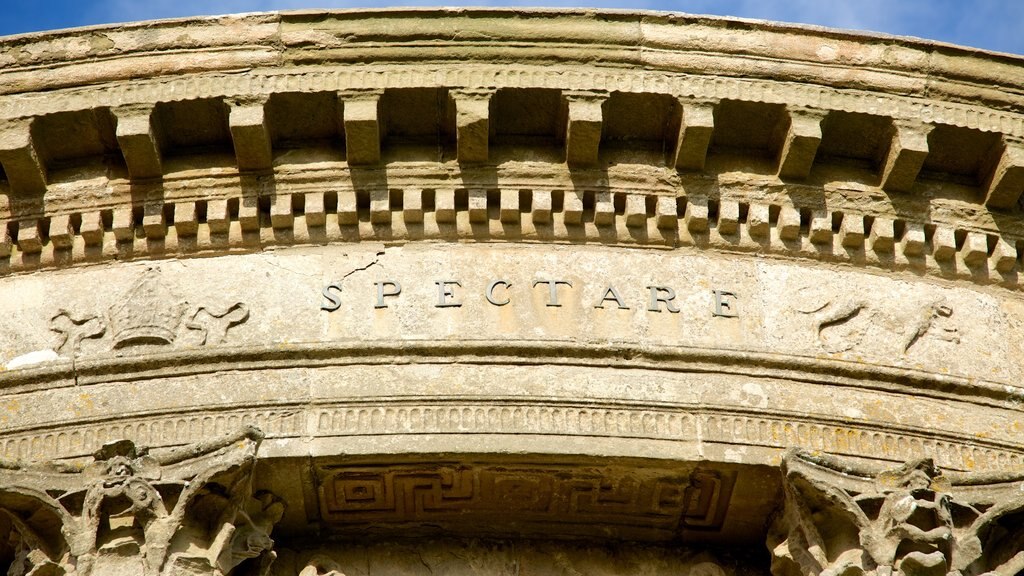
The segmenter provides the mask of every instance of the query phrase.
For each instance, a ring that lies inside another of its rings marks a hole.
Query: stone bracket
[[[380,101],[384,90],[359,90],[342,92],[338,95],[342,110],[341,114],[348,164],[353,165],[371,165],[379,163],[381,158],[381,143],[382,133],[380,123]]]
[[[680,128],[674,150],[672,163],[678,171],[698,171],[703,169],[714,128],[714,103],[709,101],[689,101],[680,99],[680,104],[682,108],[682,116]]]
[[[565,142],[565,152],[567,164],[572,167],[585,167],[597,165],[598,155],[603,123],[603,111],[602,106],[607,97],[606,93],[598,91],[568,91],[563,94],[568,106]]]
[[[482,163],[487,162],[489,155],[489,130],[490,102],[494,91],[487,89],[460,89],[449,92],[455,106],[456,120],[457,158],[460,163]]]
[[[929,152],[928,136],[933,129],[932,125],[917,123],[894,122],[890,130],[888,147],[884,151],[880,162],[881,170],[881,186],[884,190],[894,192],[907,192],[912,188]]]
[[[47,171],[35,137],[32,132],[33,118],[6,121],[0,127],[0,162],[14,193],[28,195],[43,195],[47,186]]]
[[[266,98],[245,100],[237,100],[230,103],[229,122],[229,127],[239,170],[246,171],[258,171],[269,170],[272,166],[272,148],[270,134],[266,116]]]
[[[810,173],[822,137],[821,124],[826,115],[826,111],[802,108],[787,108],[785,118],[779,123],[777,173],[780,178],[798,180],[806,179]]]
[[[992,162],[993,167],[987,177],[984,189],[984,202],[986,206],[999,209],[1008,209],[1016,206],[1024,190],[1024,144],[1021,140],[1004,138],[1001,146],[995,152]]]
[[[154,122],[154,105],[139,105],[116,108],[111,110],[116,120],[116,136],[129,172],[132,179],[148,179],[162,176],[162,160],[159,140]]]

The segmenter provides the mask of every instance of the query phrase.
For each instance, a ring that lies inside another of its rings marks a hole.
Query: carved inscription
[[[686,475],[640,475],[626,471],[561,468],[476,465],[452,465],[422,468],[413,466],[327,468],[320,471],[321,515],[338,529],[420,523],[425,525],[448,524],[455,530],[474,530],[508,521],[524,530],[550,531],[552,527],[565,534],[586,533],[594,524],[617,526],[625,532],[634,529],[653,531],[668,539],[684,529],[715,530],[721,526],[731,493],[734,476],[714,471],[696,470]]]
[[[616,285],[608,284],[601,287],[600,296],[592,303],[592,308],[603,310],[630,310],[637,308],[651,312],[676,314],[680,312],[676,292],[671,286],[651,285],[645,287],[647,298],[637,302],[628,300]],[[461,308],[471,297],[479,295],[469,293],[469,287],[464,287],[461,281],[454,279],[435,280],[436,298],[429,304],[436,308]],[[500,307],[513,304],[518,296],[525,300],[529,295],[519,290],[519,286],[507,279],[498,278],[488,282],[482,291],[483,301],[492,306]],[[726,318],[735,318],[739,316],[739,295],[734,291],[714,289],[709,294],[709,308],[713,317]],[[564,298],[568,291],[580,289],[572,281],[558,279],[533,281],[530,288],[541,291],[547,296],[545,306],[555,308],[562,307]],[[403,292],[402,284],[396,280],[381,280],[374,283],[374,309],[385,309],[400,305]],[[322,298],[320,309],[327,312],[333,312],[341,308],[344,301],[343,288],[339,282],[323,286],[321,293]]]

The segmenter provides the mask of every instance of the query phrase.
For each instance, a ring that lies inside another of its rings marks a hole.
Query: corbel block
[[[227,199],[215,199],[207,202],[207,224],[211,232],[217,234],[227,233],[230,228],[230,213]]]
[[[930,125],[915,123],[895,122],[890,129],[889,142],[881,163],[881,187],[887,191],[898,192],[905,192],[910,190],[914,184],[929,152],[928,136],[934,127]]]
[[[785,179],[803,180],[807,178],[810,173],[816,154],[822,138],[821,123],[827,113],[823,111],[799,108],[788,108],[786,112],[786,118],[780,130],[780,137],[777,172],[779,177]]]
[[[238,218],[241,229],[246,232],[254,232],[259,230],[260,226],[259,197],[252,195],[250,196],[244,196],[239,199],[239,205]]]
[[[725,235],[732,235],[737,233],[739,224],[740,212],[740,207],[737,201],[729,199],[722,199],[719,204],[718,219],[717,227],[720,234]]]
[[[809,239],[811,243],[820,245],[831,244],[833,240],[832,217],[829,211],[825,210],[816,210],[812,212],[809,227]]]
[[[625,222],[627,227],[642,227],[646,226],[647,220],[646,197],[641,194],[627,194],[625,200]]]
[[[873,221],[868,238],[868,242],[870,249],[877,253],[884,252],[889,252],[893,250],[895,245],[895,224],[892,219],[877,217]]]
[[[116,137],[130,175],[131,179],[147,179],[162,177],[162,156],[156,127],[154,125],[154,107],[150,105],[133,105],[112,109],[116,124]]]
[[[440,189],[435,192],[435,215],[437,223],[456,223],[455,189]]]
[[[35,138],[32,132],[33,119],[19,119],[7,121],[0,125],[0,160],[13,193],[20,195],[42,195],[47,189],[47,171]]]
[[[909,257],[917,257],[923,255],[926,247],[926,237],[924,224],[916,222],[906,222],[904,232],[900,240],[900,248],[903,254]]]
[[[839,231],[839,240],[841,245],[847,248],[855,249],[863,246],[865,239],[865,232],[864,217],[858,214],[844,213]]]
[[[565,139],[566,153],[566,161],[569,166],[579,166],[583,167],[597,165],[599,149],[602,130],[603,114],[602,106],[608,95],[602,92],[584,92],[569,92],[565,94],[568,107],[567,130]]]
[[[470,222],[475,223],[485,223],[488,219],[487,192],[482,189],[470,189],[468,192],[468,209]]]
[[[967,232],[961,252],[964,261],[968,266],[977,267],[986,263],[989,257],[988,248],[988,235],[980,232]]]
[[[391,218],[390,191],[387,189],[376,189],[370,191],[370,222],[376,224],[391,224]]]
[[[572,225],[577,225],[582,222],[583,206],[583,200],[582,193],[578,191],[570,191],[565,193],[563,201],[563,209],[564,223]]]
[[[112,230],[117,241],[120,242],[129,242],[135,239],[135,225],[132,207],[124,207],[122,208],[115,208],[113,211]]]
[[[403,203],[402,206],[404,220],[409,223],[419,223],[423,221],[424,214],[423,201],[423,190],[418,188],[403,189],[402,196]]]
[[[1016,246],[1000,236],[998,237],[990,259],[992,265],[998,272],[1005,273],[1011,272],[1017,264],[1018,254]]]
[[[1024,190],[1024,143],[1014,140],[1006,140],[998,153],[998,157],[992,164],[992,169],[985,179],[985,205],[993,208],[1006,209],[1016,206]]]
[[[270,212],[271,226],[275,229],[287,229],[293,227],[294,223],[294,216],[292,202],[292,198],[290,194],[275,194],[271,200]]]
[[[932,239],[932,252],[935,259],[939,261],[945,261],[952,260],[956,253],[956,243],[954,230],[950,228],[940,227],[935,229]]]
[[[714,128],[713,103],[702,101],[694,101],[679,100],[682,108],[682,119],[673,157],[673,164],[677,170],[686,171],[698,171],[703,169]]]
[[[594,196],[594,221],[597,226],[612,226],[615,222],[615,209],[611,192],[596,192]]]
[[[196,206],[195,202],[179,202],[174,205],[174,224],[176,232],[179,237],[190,236],[195,236],[198,231],[198,220]]]
[[[770,231],[770,207],[765,204],[751,204],[748,209],[747,224],[748,232],[752,238],[763,238],[768,236]]]
[[[543,224],[551,221],[552,207],[552,195],[550,190],[533,190],[531,197],[531,207],[532,219],[535,224],[539,223]]]
[[[19,250],[25,253],[39,253],[42,249],[43,243],[39,228],[39,222],[36,218],[18,221],[18,236],[17,243]]]
[[[337,211],[339,224],[344,225],[358,225],[358,210],[356,193],[352,190],[340,190],[338,194]]]
[[[499,217],[501,222],[506,223],[518,223],[520,219],[520,198],[518,189],[501,189],[500,194]]]
[[[486,163],[489,157],[489,128],[490,100],[494,90],[483,90],[462,89],[450,91],[450,95],[454,102],[456,115],[457,160],[461,163]]]
[[[306,192],[304,198],[304,216],[307,227],[318,227],[326,225],[326,213],[324,196],[324,192]]]
[[[342,107],[342,118],[347,160],[350,165],[372,165],[380,162],[381,138],[379,111],[382,90],[346,91],[338,94]]]
[[[74,233],[69,214],[51,216],[50,220],[48,233],[50,241],[56,248],[64,249],[72,247]]]
[[[86,244],[90,246],[97,246],[102,244],[105,230],[101,212],[97,211],[83,212],[81,216],[80,234],[83,238]]]
[[[228,122],[239,170],[250,171],[257,171],[268,170],[272,167],[272,147],[265,109],[266,99],[231,102]]]
[[[147,239],[161,239],[165,237],[167,228],[164,215],[162,203],[148,203],[143,206],[143,220],[142,224],[144,233]]]
[[[708,231],[709,219],[709,212],[707,199],[703,197],[688,197],[687,200],[684,219],[688,231],[696,233]]]
[[[797,240],[800,236],[801,228],[801,218],[799,210],[795,206],[785,205],[780,208],[778,227],[779,235],[781,239],[789,241]]]

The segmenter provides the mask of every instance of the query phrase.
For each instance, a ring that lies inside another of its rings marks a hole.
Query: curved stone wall
[[[510,533],[738,543],[763,539],[770,514],[784,501],[779,464],[792,447],[845,458],[874,470],[928,457],[946,472],[989,475],[1020,473],[1023,455],[1024,302],[1020,293],[1021,195],[1024,192],[1024,67],[1018,58],[927,42],[754,22],[659,14],[587,11],[426,10],[289,12],[125,25],[13,37],[0,44],[0,455],[7,461],[85,461],[109,440],[126,439],[159,450],[208,441],[253,424],[266,434],[254,472],[257,486],[272,490],[289,504],[280,525],[289,533],[361,534],[367,527],[507,537]],[[618,508],[503,509],[510,483],[530,494],[586,494]],[[368,496],[435,486],[431,514]],[[515,530],[487,519],[498,510],[515,517]],[[622,500],[600,500],[609,485]]]

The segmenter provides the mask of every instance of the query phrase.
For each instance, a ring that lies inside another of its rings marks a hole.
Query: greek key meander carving
[[[19,461],[0,461],[0,525],[8,536],[0,550],[9,575],[128,575],[192,574],[265,576],[275,556],[270,532],[283,513],[283,502],[269,492],[253,492],[251,476],[262,432],[249,426],[227,436],[152,454],[123,438],[104,444],[88,463],[26,463]]]
[[[321,498],[320,507],[324,519],[338,529],[409,523],[455,523],[463,528],[478,529],[499,515],[514,514],[522,517],[522,530],[545,532],[545,527],[555,523],[578,531],[589,525],[613,525],[623,529],[641,529],[662,534],[667,539],[683,529],[719,529],[724,518],[735,479],[734,475],[697,470],[683,477],[661,477],[623,472],[547,467],[454,465],[425,470],[421,466],[325,469],[318,471]]]

